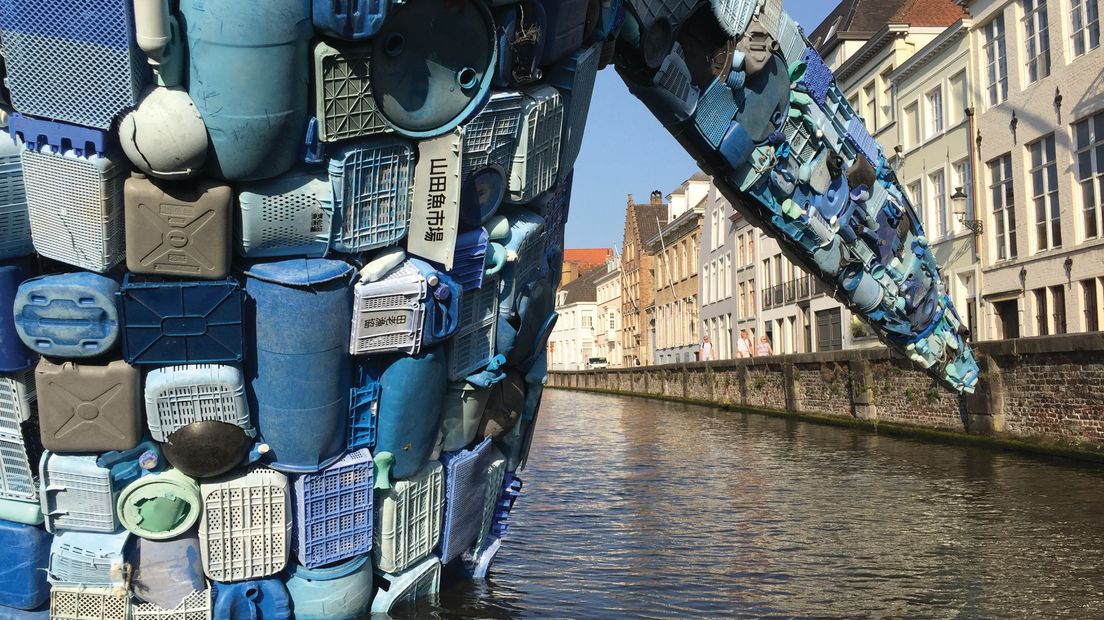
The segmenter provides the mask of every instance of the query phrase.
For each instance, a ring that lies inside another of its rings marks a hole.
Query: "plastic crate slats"
[[[445,466],[445,506],[440,548],[441,562],[447,563],[469,549],[480,535],[486,493],[488,469],[492,455],[490,437],[471,450],[444,454],[441,459]]]
[[[396,139],[387,138],[358,143],[345,147],[331,158],[329,168],[334,197],[332,248],[340,252],[361,252],[394,244],[406,235],[409,220],[413,183],[414,152],[410,146]]]
[[[289,490],[286,476],[268,468],[256,468],[243,474],[233,475],[202,484],[203,511],[199,531],[204,571],[212,580],[233,582],[267,576],[280,572],[285,567],[289,553],[292,522]]]
[[[297,560],[307,568],[314,568],[370,552],[372,540],[372,514],[374,479],[374,465],[369,450],[362,449],[344,456],[341,460],[320,472],[298,476],[294,483]]]
[[[56,585],[51,589],[50,602],[50,620],[130,620],[131,606],[129,594],[125,590],[113,588],[87,588],[82,586]]]
[[[163,442],[174,432],[192,423],[211,420],[235,425],[245,430],[251,436],[256,435],[245,396],[244,376],[240,369],[232,366],[212,364],[196,364],[152,369],[145,378],[145,399],[148,427],[154,440]]]
[[[382,493],[376,506],[376,527],[374,531],[374,556],[377,569],[386,573],[400,572],[429,554],[437,545],[440,539],[443,502],[443,468],[439,462],[434,461],[429,464],[415,477],[395,483],[392,488]]]

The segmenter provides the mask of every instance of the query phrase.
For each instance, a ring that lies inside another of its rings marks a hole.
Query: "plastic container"
[[[198,483],[178,470],[170,469],[164,472],[142,477],[131,483],[119,493],[116,508],[119,519],[124,528],[139,537],[157,540],[163,540],[177,537],[191,529],[200,516],[202,507]]]
[[[479,550],[487,548],[491,538],[490,533],[507,468],[507,460],[498,449],[492,446],[486,473],[486,487],[483,499],[483,510],[480,522],[479,534],[473,548]]]
[[[203,591],[206,587],[206,579],[203,573],[198,535],[194,531],[171,540],[157,541],[145,538],[136,539],[132,556],[132,570],[131,589],[136,598],[144,602],[152,603],[164,609],[174,608],[190,594],[195,591]]]
[[[312,569],[298,565],[291,568],[285,583],[292,601],[295,620],[352,620],[362,617],[370,611],[372,598],[373,572],[369,555],[361,555],[329,567]]]
[[[457,381],[486,367],[495,354],[495,339],[499,313],[499,277],[486,277],[481,288],[473,291],[465,291],[461,294],[458,332],[446,346],[448,380]]]
[[[543,65],[551,65],[578,49],[585,39],[587,14],[591,0],[540,0],[546,14],[546,29],[544,33],[541,60]]]
[[[128,0],[65,0],[58,2],[35,0],[7,3],[0,15],[0,37],[4,40],[7,81],[13,107],[26,114],[104,129],[110,128],[115,115],[136,103],[150,73],[144,56],[135,43],[132,3]]]
[[[194,103],[188,93],[177,82],[172,88],[158,87],[149,90],[142,97],[137,107],[124,115],[119,123],[118,136],[123,153],[139,171],[153,177],[172,180],[188,179],[199,175],[205,166],[210,146],[208,131]],[[173,71],[183,74],[183,50],[176,47],[182,43],[178,39],[174,44],[175,60]],[[159,81],[166,73],[166,65],[160,65]],[[174,34],[179,35],[174,21]],[[182,75],[173,75],[174,78],[182,79]]]
[[[47,530],[52,532],[64,530],[112,533],[119,527],[115,511],[116,490],[138,476],[136,472],[119,472],[114,477],[111,465],[107,463],[100,465],[96,456],[57,455],[46,450],[41,457],[39,468],[40,476],[40,499]]]
[[[172,365],[214,362],[238,362],[242,360],[244,348],[242,324],[243,295],[235,279],[188,282],[175,281],[169,282],[145,281],[132,278],[128,275],[125,279],[120,294],[120,305],[123,323],[123,357],[129,363],[139,365]]]
[[[284,173],[294,165],[299,153],[299,141],[306,127],[308,110],[309,55],[308,45],[312,32],[309,3],[302,0],[274,0],[242,2],[238,0],[181,0],[179,10],[188,45],[189,71],[188,90],[208,129],[211,145],[206,170],[215,177],[236,181],[268,178]]]
[[[474,291],[482,286],[485,269],[485,263],[489,240],[486,230],[480,227],[472,230],[461,232],[457,237],[453,266],[449,273],[458,282],[465,292]]]
[[[214,599],[214,617],[218,620],[286,620],[291,617],[291,605],[288,593],[283,583],[278,579],[265,579],[236,583],[212,583]]]
[[[410,216],[410,203],[413,184],[414,151],[408,144],[396,139],[383,137],[344,145],[333,154],[328,165],[334,201],[331,248],[337,252],[356,253],[395,244],[406,235]]]
[[[129,569],[124,556],[125,549],[130,536],[128,532],[108,533],[74,532],[59,532],[53,539],[50,549],[47,577],[52,584],[78,584],[97,587],[124,587],[129,578]]]
[[[380,587],[376,590],[372,603],[372,614],[387,614],[398,609],[405,611],[419,599],[436,595],[440,591],[441,561],[433,555],[416,565],[398,574],[380,574]]]
[[[359,282],[354,289],[354,305],[349,352],[354,355],[368,355],[390,353],[414,354],[421,350],[428,283],[420,271],[408,260],[390,272],[383,278],[374,282]]]
[[[23,343],[17,328],[14,312],[5,311],[0,313],[0,372],[16,372],[28,368],[35,362],[36,356]],[[13,308],[21,283],[32,275],[33,264],[28,258],[0,262],[0,308]]]
[[[757,0],[717,0],[712,3],[713,12],[721,26],[729,36],[736,37],[742,36],[749,26],[761,3]]]
[[[240,234],[237,250],[239,254],[252,258],[287,256],[323,257],[329,248],[332,223],[333,191],[327,175],[305,170],[294,170],[286,174],[270,180],[239,185],[239,218],[238,227]]]
[[[581,150],[582,142],[599,66],[601,44],[596,44],[575,52],[561,63],[549,70],[547,74],[548,82],[559,91],[563,102],[563,124],[557,176],[557,181],[562,182],[573,168]]]
[[[24,428],[34,433],[33,424],[25,424],[31,417],[35,407],[36,398],[33,374],[27,370],[11,375],[0,375],[0,498],[17,502],[38,502],[38,491],[32,461],[37,464],[39,455],[33,451],[38,437],[26,435]],[[0,519],[9,518],[0,513]]]
[[[731,88],[724,81],[716,80],[703,92],[693,115],[694,125],[700,135],[710,147],[715,149],[720,146],[723,139],[739,109]]]
[[[26,525],[0,521],[0,605],[17,609],[30,610],[36,609],[49,599],[49,586],[44,568],[48,565],[50,553],[51,537],[43,528]]]
[[[446,452],[461,450],[473,441],[490,393],[488,389],[480,389],[466,382],[454,382],[449,384],[445,399],[442,423],[442,450]]]
[[[557,89],[545,85],[528,89],[522,113],[522,122],[512,164],[509,169],[507,201],[515,203],[526,203],[553,186],[558,178],[561,147],[561,135],[564,118],[563,101]]]
[[[315,44],[313,51],[314,93],[314,115],[319,121],[319,139],[324,142],[333,142],[393,131],[380,113],[371,95],[372,86],[368,69],[371,55],[370,46],[343,45],[336,47],[322,41]],[[336,3],[322,0],[314,2],[316,13],[320,5]],[[389,5],[389,0],[373,0],[372,4],[385,6]]]
[[[368,449],[362,449],[347,455],[321,472],[296,476],[293,484],[296,557],[299,563],[309,569],[318,567],[368,553],[372,543],[372,515],[374,480],[374,463]]]
[[[526,103],[526,96],[519,92],[503,92],[494,94],[481,112],[465,125],[465,129],[461,178],[465,184],[471,182],[472,175],[491,166],[496,166],[507,175],[513,163],[522,126],[523,110]],[[484,209],[484,216],[489,217],[487,211],[492,209]],[[508,179],[502,179],[508,183]]]
[[[185,597],[177,606],[170,608],[165,608],[153,603],[142,603],[134,605],[132,612],[132,620],[139,620],[147,619],[156,620],[214,620],[213,612],[212,595],[211,590],[204,590],[194,591]]]
[[[116,344],[120,329],[115,297],[120,285],[111,278],[85,272],[64,274],[43,276],[26,281],[21,284],[14,301],[15,326],[25,345],[40,354],[68,358],[84,358],[100,356],[110,351]]]
[[[509,258],[507,264],[501,273],[502,283],[499,299],[499,312],[501,316],[513,316],[521,290],[541,273],[546,264],[543,260],[545,255],[544,222],[543,218],[525,209],[514,207],[504,209],[502,214],[506,216],[510,225],[510,236],[505,246]]]
[[[459,223],[461,227],[477,228],[493,217],[505,198],[507,181],[505,170],[496,162],[477,169],[468,168],[466,173],[462,170],[462,185],[461,189]],[[462,152],[462,166],[475,155],[467,152]],[[468,135],[466,126],[464,145],[468,144]]]
[[[232,229],[231,218],[233,193],[228,185],[205,179],[183,184],[156,184],[141,174],[133,174],[125,183],[126,260],[128,271],[135,273],[202,279],[221,279],[228,275]]]
[[[36,152],[48,146],[55,152],[64,152],[72,150],[80,156],[96,154],[103,156],[107,149],[109,132],[102,129],[96,129],[89,127],[28,117],[13,111],[8,118],[8,132],[14,139],[17,144],[22,142],[25,148]]]
[[[877,141],[870,133],[863,119],[856,116],[849,121],[847,132],[847,138],[859,153],[863,154],[875,169],[880,168],[881,154],[881,148]]]
[[[125,589],[117,588],[91,588],[78,585],[58,585],[52,586],[50,594],[50,620],[131,620],[131,604],[129,595]]]
[[[348,449],[352,451],[362,448],[374,449],[376,441],[376,434],[380,395],[380,377],[384,369],[383,365],[369,361],[356,364],[354,368],[353,384],[350,390]]]
[[[44,520],[40,505],[38,501],[32,502],[21,501],[6,499],[0,499],[0,519],[11,522],[29,525],[39,525],[43,524]]]
[[[401,479],[417,475],[422,471],[436,444],[440,429],[446,381],[444,353],[439,348],[428,350],[414,356],[398,358],[383,371],[380,380],[380,398],[375,455],[378,461],[385,453],[394,458],[389,477]],[[388,474],[377,471],[377,486],[388,483]]]
[[[98,155],[80,156],[76,151],[54,152],[48,146],[39,151],[25,150],[21,153],[30,223],[35,249],[42,256],[95,272],[106,272],[124,259],[123,176],[127,167],[114,159]]]
[[[259,467],[201,484],[203,512],[198,528],[204,572],[210,579],[221,582],[243,581],[276,574],[284,569],[290,550],[292,522],[290,495],[287,478],[282,473],[266,468]]]
[[[441,530],[443,502],[443,466],[438,462],[434,461],[426,465],[415,477],[395,483],[391,488],[381,492],[377,502],[375,518],[376,522],[374,549],[375,567],[385,573],[399,573],[430,554],[439,542]]]
[[[55,363],[43,357],[37,366],[35,374],[38,399],[42,444],[46,449],[57,452],[78,453],[128,450],[137,446],[142,436],[142,421],[139,371],[119,359],[103,365],[69,362]]]
[[[247,373],[251,388],[251,403],[260,433],[270,448],[271,466],[279,470],[299,473],[317,471],[336,461],[345,450],[349,394],[352,371],[351,361],[346,352],[352,305],[350,284],[353,268],[343,261],[322,259],[288,259],[269,263],[252,263],[246,270],[246,290],[251,300],[250,339],[255,345],[256,355],[248,360]]]
[[[443,523],[439,553],[440,560],[446,564],[472,547],[480,533],[488,479],[487,475],[492,456],[491,438],[486,438],[471,450],[464,450],[443,454],[441,460],[445,468],[445,499]]]
[[[315,29],[323,34],[342,39],[358,40],[372,37],[381,27],[391,9],[392,0],[312,0],[312,16]]]
[[[422,2],[402,4],[394,10],[373,40],[369,71],[372,76],[373,94],[379,110],[396,131],[415,138],[427,138],[447,133],[473,114],[484,101],[492,82],[496,57],[495,26],[489,9],[479,0],[427,0]]]
[[[0,239],[0,260],[29,255],[33,252],[33,247],[28,214],[26,194],[24,186],[20,153],[22,149],[21,141],[17,139],[14,143],[0,135],[0,229],[6,232]]]
[[[152,438],[159,442],[165,442],[169,435],[184,427],[197,422],[211,420],[236,425],[253,437],[256,433],[250,418],[250,413],[246,399],[243,373],[238,367],[216,364],[200,364],[155,368],[146,373],[144,393],[147,424]]]

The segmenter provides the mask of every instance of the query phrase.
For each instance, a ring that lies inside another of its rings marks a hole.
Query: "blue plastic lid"
[[[341,260],[317,258],[305,258],[304,257],[268,262],[259,262],[249,265],[245,271],[246,276],[260,280],[288,286],[311,286],[349,277],[354,270],[353,266]]]

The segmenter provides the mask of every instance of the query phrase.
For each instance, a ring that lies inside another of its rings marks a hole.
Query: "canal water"
[[[441,593],[438,607],[420,610],[419,617],[464,618],[601,618],[858,617],[937,618],[1104,618],[1104,468],[977,448],[879,436],[872,433],[663,402],[549,390],[545,394],[537,434],[508,537],[486,583],[453,584]]]

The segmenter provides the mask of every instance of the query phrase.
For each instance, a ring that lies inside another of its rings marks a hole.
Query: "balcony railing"
[[[762,305],[764,310],[805,301],[821,295],[831,294],[831,287],[807,275],[766,289],[762,291]]]

